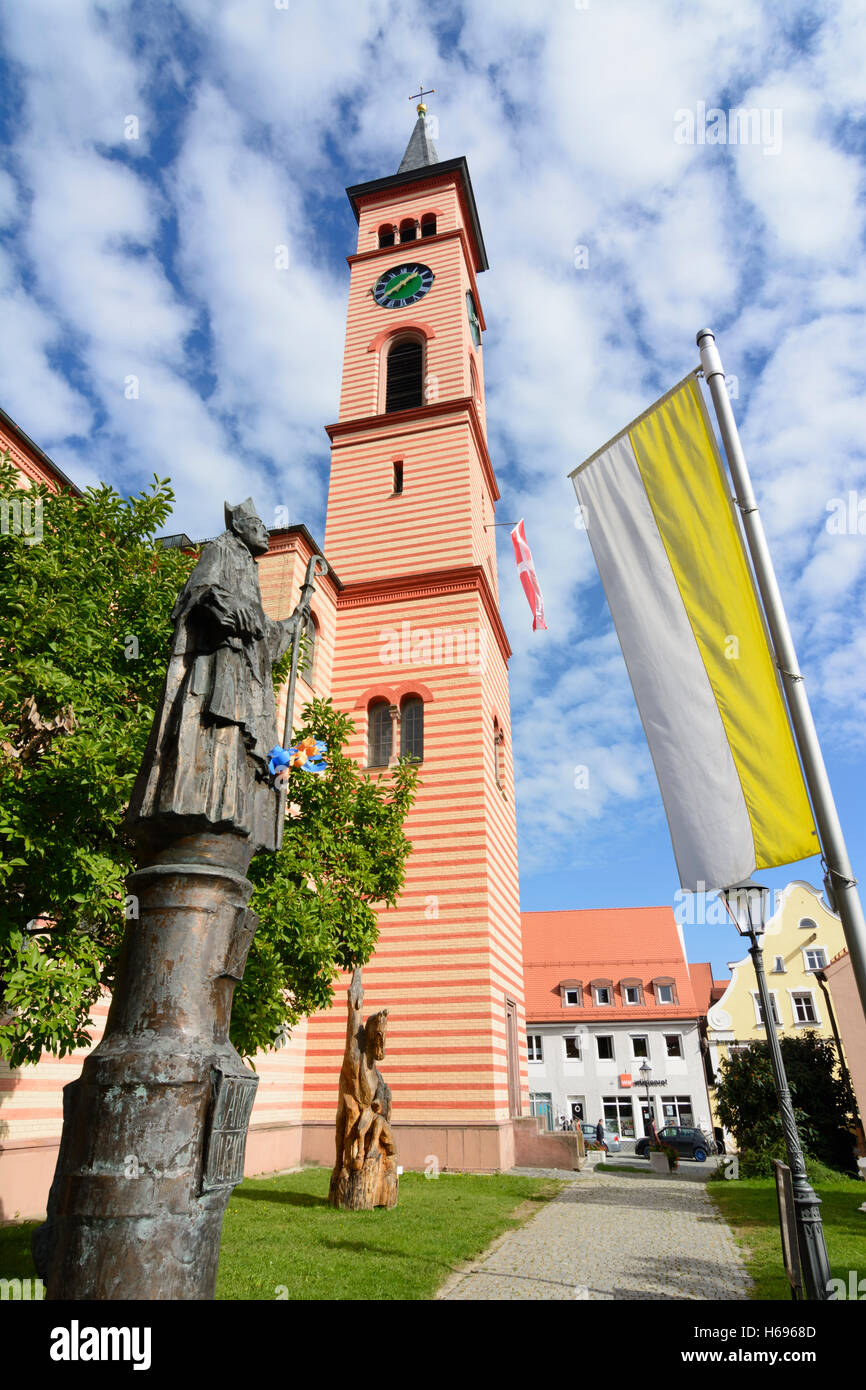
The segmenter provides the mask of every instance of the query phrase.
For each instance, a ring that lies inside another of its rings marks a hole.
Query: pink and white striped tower
[[[407,826],[414,848],[398,908],[382,913],[380,946],[364,973],[365,1007],[389,1010],[388,1048],[382,1067],[393,1092],[393,1118],[401,1163],[420,1168],[434,1155],[440,1167],[498,1169],[513,1164],[512,1118],[528,1111],[522,960],[507,666],[510,650],[498,610],[494,509],[499,495],[486,444],[482,335],[484,320],[476,276],[488,266],[466,159],[438,160],[421,106],[399,173],[347,189],[358,223],[358,251],[348,258],[351,274],[339,421],[327,427],[333,448],[324,553],[340,578],[332,691],[335,705],[352,713],[358,727],[351,754],[372,768],[384,762],[375,719],[391,714],[391,758],[418,737],[417,700],[423,701],[422,788]],[[304,1156],[330,1162],[345,1013],[338,998],[332,1011],[311,1019],[305,1049]]]

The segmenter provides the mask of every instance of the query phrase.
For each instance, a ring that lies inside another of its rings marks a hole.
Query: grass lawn
[[[275,1299],[278,1287],[289,1300],[409,1300],[430,1298],[456,1267],[480,1254],[499,1234],[523,1223],[560,1189],[561,1184],[548,1179],[490,1175],[444,1174],[429,1180],[415,1172],[401,1176],[398,1207],[390,1211],[340,1212],[327,1206],[330,1171],[311,1167],[293,1175],[244,1181],[231,1199],[224,1224],[217,1290],[217,1299]]]
[[[480,1254],[498,1235],[523,1223],[559,1190],[562,1184],[545,1178],[444,1174],[428,1181],[422,1174],[408,1173],[400,1178],[399,1203],[395,1210],[351,1213],[330,1209],[327,1198],[330,1170],[310,1168],[294,1174],[264,1179],[248,1179],[235,1190],[224,1220],[216,1298],[224,1300],[364,1300],[413,1300],[430,1298],[456,1267]],[[35,1277],[30,1250],[30,1236],[38,1222],[0,1226],[0,1277]]]
[[[775,1182],[772,1178],[709,1182],[706,1189],[731,1227],[755,1286],[751,1296],[756,1299],[790,1300],[790,1289],[783,1269]],[[849,1270],[856,1270],[866,1275],[866,1214],[857,1209],[866,1197],[866,1186],[862,1181],[851,1179],[815,1187],[822,1201],[821,1212],[832,1275],[845,1281],[847,1287]]]

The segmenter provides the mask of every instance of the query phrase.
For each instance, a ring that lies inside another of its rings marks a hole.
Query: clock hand
[[[395,284],[392,284],[389,288],[389,293],[394,294],[405,285],[409,281],[414,278],[416,272],[413,272],[403,277],[404,278]]]

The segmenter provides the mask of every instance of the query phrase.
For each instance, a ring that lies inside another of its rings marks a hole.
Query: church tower
[[[419,105],[416,125],[397,173],[346,190],[358,224],[357,252],[351,256],[346,337],[339,419],[327,427],[332,453],[324,553],[339,579],[331,695],[357,721],[351,755],[374,774],[407,752],[420,759],[421,790],[406,827],[414,846],[398,907],[381,913],[377,954],[364,970],[365,1014],[390,1009],[383,1074],[391,1087],[399,1160],[419,1168],[434,1154],[440,1167],[495,1169],[513,1164],[512,1118],[528,1113],[522,961],[507,667],[510,650],[498,610],[494,509],[499,495],[486,440],[483,358],[484,314],[476,278],[488,265],[466,158],[439,161],[423,107]],[[339,992],[332,1011],[309,1020],[304,1070],[304,1158],[331,1163],[337,1077],[345,1039],[344,998]]]

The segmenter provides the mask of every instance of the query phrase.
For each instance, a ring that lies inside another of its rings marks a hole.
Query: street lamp
[[[640,1076],[646,1087],[646,1093],[647,1113],[649,1128],[649,1133],[648,1137],[651,1143],[655,1136],[655,1128],[650,1093],[650,1080],[652,1068],[648,1060],[644,1059],[639,1069]]]
[[[767,1038],[792,1181],[794,1208],[800,1258],[807,1295],[810,1300],[827,1300],[831,1274],[820,1212],[821,1200],[809,1183],[764,970],[761,939],[765,929],[768,888],[749,880],[721,890],[719,894],[740,935],[750,940],[750,953],[754,966],[762,1015]]]

